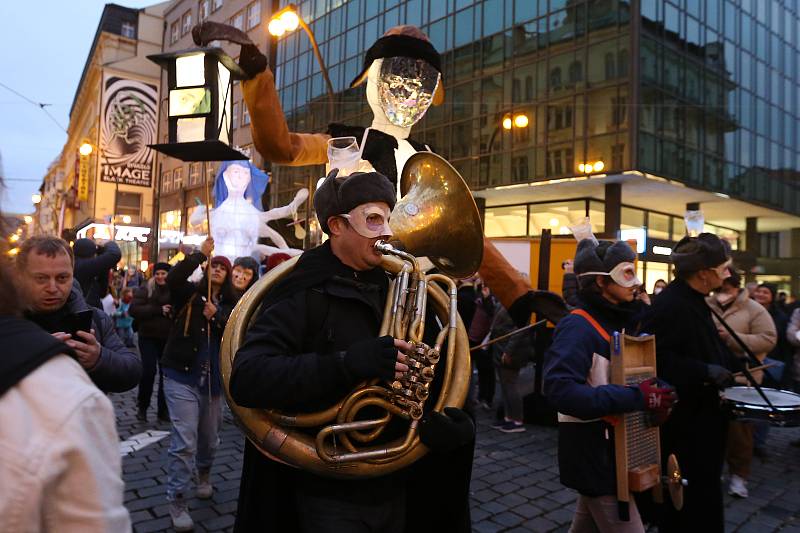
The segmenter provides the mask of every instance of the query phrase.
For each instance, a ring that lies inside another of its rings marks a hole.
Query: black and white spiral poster
[[[101,148],[100,159],[101,181],[147,187],[151,187],[154,152],[147,146],[156,142],[156,118],[157,86],[136,80],[122,78],[112,75],[105,75],[102,105],[101,132],[100,144]]]

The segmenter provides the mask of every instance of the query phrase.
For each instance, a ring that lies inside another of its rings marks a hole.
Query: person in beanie
[[[610,354],[610,339],[615,332],[632,331],[642,304],[635,300],[635,292],[641,284],[637,277],[634,264],[635,254],[628,243],[584,239],[579,242],[574,262],[574,271],[579,282],[578,307],[558,323],[550,346],[545,355],[544,378],[543,382],[545,395],[558,411],[559,429],[558,457],[561,483],[579,492],[577,505],[570,532],[644,532],[643,524],[634,500],[622,514],[617,499],[613,426],[606,417],[637,411],[647,411],[654,425],[664,423],[676,399],[675,390],[665,382],[652,378],[634,386],[609,384]]]
[[[245,256],[236,258],[233,264],[232,275],[232,283],[238,302],[238,299],[259,279],[259,264],[253,257]]]
[[[269,255],[263,262],[265,270],[264,273],[268,272],[280,264],[292,258],[287,253],[278,252]]]
[[[76,239],[73,247],[74,259],[74,278],[79,284],[85,300],[90,306],[102,309],[102,299],[108,293],[109,279],[109,273],[121,259],[121,251],[118,245],[113,241],[107,241],[101,246],[96,244],[94,240],[87,238]]]
[[[176,531],[190,531],[194,526],[188,511],[187,498],[193,479],[197,477],[196,496],[203,499],[212,498],[213,490],[210,480],[210,472],[219,442],[219,431],[222,418],[222,394],[219,352],[222,334],[236,300],[231,283],[231,262],[223,256],[210,257],[215,242],[209,238],[202,243],[200,251],[191,254],[169,271],[167,281],[171,299],[171,309],[175,317],[162,357],[165,397],[171,421],[171,437],[168,459],[167,497],[173,526]],[[200,282],[196,284],[187,281],[191,274],[207,260],[207,266]]]
[[[313,412],[337,403],[364,380],[400,378],[408,368],[403,351],[409,348],[407,341],[386,336],[378,337],[389,281],[374,243],[392,236],[388,223],[395,200],[395,186],[385,177],[376,173],[354,173],[341,180],[333,170],[315,193],[314,206],[322,229],[331,237],[323,244],[302,254],[292,271],[271,289],[262,303],[262,310],[235,356],[230,383],[230,396],[240,407],[278,409],[301,413]],[[246,444],[235,531],[256,531],[268,521],[276,531],[329,532],[397,532],[421,530],[409,517],[413,508],[411,495],[406,496],[406,485],[424,488],[437,496],[439,518],[431,519],[429,512],[415,520],[442,522],[441,531],[469,531],[468,506],[468,485],[475,425],[462,410],[446,408],[444,413],[426,413],[420,424],[419,438],[432,451],[424,459],[398,472],[374,478],[343,481],[292,468],[263,456],[248,440]],[[444,490],[442,484],[456,484],[463,481],[459,491]],[[470,461],[457,460],[466,448]],[[427,338],[435,334],[436,328],[426,328]],[[431,462],[441,468],[434,477]],[[418,476],[427,473],[436,480]]]
[[[157,417],[159,421],[170,421],[164,394],[163,369],[161,367],[161,360],[166,342],[172,326],[173,316],[170,292],[166,280],[172,265],[160,261],[153,266],[153,275],[144,287],[136,289],[130,311],[137,323],[139,348],[141,354],[143,370],[138,390],[137,407],[137,420],[147,422],[147,411],[150,405],[155,376],[158,370],[159,382],[157,397]]]
[[[685,237],[676,244],[670,257],[675,269],[675,278],[659,295],[643,315],[641,331],[656,335],[658,375],[675,386],[680,399],[670,418],[661,429],[661,450],[664,462],[671,453],[678,458],[683,476],[692,481],[684,490],[684,505],[680,512],[668,503],[659,506],[659,513],[655,518],[661,532],[702,531],[706,533],[720,533],[724,532],[723,499],[721,479],[727,434],[728,418],[721,408],[718,391],[735,383],[730,369],[734,364],[734,357],[719,335],[717,328],[705,299],[711,291],[717,289],[730,274],[730,249],[714,234],[702,233],[695,237]]]

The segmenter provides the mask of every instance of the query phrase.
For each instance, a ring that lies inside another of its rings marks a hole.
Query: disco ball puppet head
[[[366,96],[374,115],[372,127],[384,131],[402,139],[407,138],[413,125],[421,120],[431,105],[440,105],[445,98],[441,78],[441,58],[425,34],[416,26],[402,25],[390,29],[367,50],[362,71],[351,83],[351,89],[366,82]]]

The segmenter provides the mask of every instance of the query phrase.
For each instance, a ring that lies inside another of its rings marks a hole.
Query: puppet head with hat
[[[351,89],[367,82],[367,100],[374,114],[373,127],[384,130],[389,129],[397,138],[407,138],[412,126],[422,119],[431,104],[438,105],[444,101],[444,91],[441,80],[441,57],[424,32],[412,25],[400,25],[390,29],[369,48],[365,57],[362,71],[350,84]]]

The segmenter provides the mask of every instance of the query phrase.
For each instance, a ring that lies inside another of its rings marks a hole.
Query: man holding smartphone
[[[103,311],[89,306],[85,301],[78,285],[73,279],[74,259],[70,246],[62,239],[49,236],[38,236],[27,240],[22,244],[16,259],[16,265],[22,281],[20,291],[27,309],[26,318],[36,323],[72,349],[78,362],[86,371],[96,386],[105,392],[124,392],[138,385],[141,373],[141,363],[135,349],[126,347],[114,330],[113,321]]]

